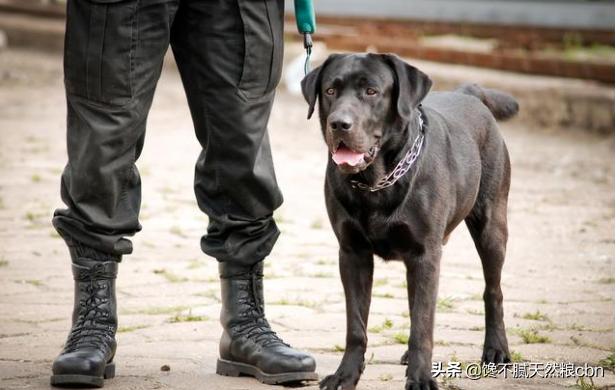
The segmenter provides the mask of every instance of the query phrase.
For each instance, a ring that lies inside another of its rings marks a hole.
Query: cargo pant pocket
[[[137,9],[139,0],[69,0],[67,6],[67,17],[64,64],[66,89],[68,94],[85,98],[93,102],[117,105],[125,105],[132,99],[134,91],[132,78],[137,40]]]
[[[259,98],[273,91],[280,80],[282,68],[283,52],[283,34],[284,0],[237,0],[244,30],[244,59],[241,76],[238,87],[241,93],[248,98]]]

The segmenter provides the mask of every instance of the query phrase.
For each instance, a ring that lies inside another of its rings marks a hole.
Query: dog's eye
[[[366,94],[370,96],[373,96],[377,94],[377,90],[376,90],[372,88],[367,88],[366,90]]]
[[[325,93],[330,96],[335,94],[335,89],[333,88],[329,88],[327,89],[326,89]]]

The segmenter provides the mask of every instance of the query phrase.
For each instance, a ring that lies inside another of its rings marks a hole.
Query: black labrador
[[[346,299],[347,327],[345,352],[337,372],[321,380],[321,388],[329,390],[354,389],[364,368],[364,356],[367,344],[367,327],[373,277],[373,255],[388,260],[401,260],[405,263],[411,326],[409,345],[402,361],[408,361],[406,389],[434,389],[438,387],[431,375],[434,319],[437,296],[441,250],[451,232],[460,222],[465,221],[481,259],[486,285],[484,293],[486,330],[482,362],[509,363],[510,357],[503,319],[503,298],[500,283],[507,238],[507,202],[510,183],[510,163],[506,146],[497,126],[496,119],[508,119],[518,112],[518,103],[508,94],[467,84],[452,92],[429,92],[432,82],[428,76],[393,54],[334,54],[302,80],[302,91],[309,105],[309,119],[318,100],[322,131],[331,155],[326,171],[325,192],[328,214],[339,243],[339,266]]]

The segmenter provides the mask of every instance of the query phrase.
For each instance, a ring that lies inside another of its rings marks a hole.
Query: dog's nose
[[[328,119],[328,124],[330,128],[334,131],[350,131],[353,125],[353,123],[350,117],[343,115],[338,115],[336,116],[330,116]]]

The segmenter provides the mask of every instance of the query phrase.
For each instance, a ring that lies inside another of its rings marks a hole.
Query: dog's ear
[[[418,106],[428,93],[432,85],[432,80],[424,73],[418,69],[408,64],[394,54],[382,54],[381,56],[386,63],[392,68],[395,77],[394,86],[394,92],[393,96],[396,103],[395,107],[398,115],[402,118],[406,120],[410,119],[412,109]]]
[[[322,72],[331,61],[335,59],[344,56],[339,54],[331,54],[321,66],[317,67],[310,72],[302,79],[301,84],[302,92],[305,99],[309,106],[307,118],[310,119],[314,111],[317,99],[320,95],[320,89]]]

